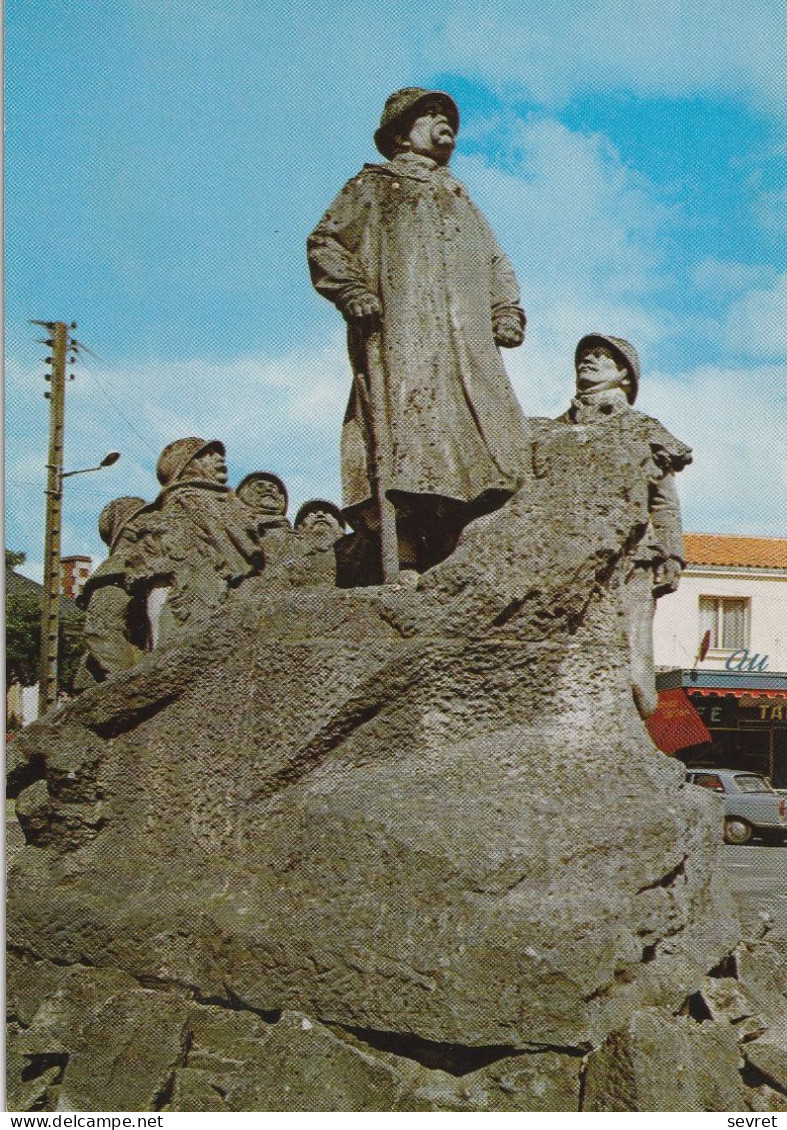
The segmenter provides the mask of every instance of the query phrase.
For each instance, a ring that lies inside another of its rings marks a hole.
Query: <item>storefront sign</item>
[[[751,657],[747,648],[742,648],[732,653],[725,661],[725,668],[730,671],[745,672],[761,672],[767,670],[769,656],[767,655],[760,657],[759,653],[754,653]]]
[[[784,723],[787,719],[787,696],[767,702],[751,702],[751,696],[756,696],[757,691],[745,693],[741,702],[741,692],[735,695],[729,694],[707,698],[690,694],[691,701],[703,722],[709,727],[738,728],[741,723],[752,725],[759,723],[774,723]]]
[[[733,697],[729,695],[723,697],[707,699],[696,696],[690,696],[695,709],[706,726],[721,726],[727,728],[737,725],[738,711],[738,701]]]

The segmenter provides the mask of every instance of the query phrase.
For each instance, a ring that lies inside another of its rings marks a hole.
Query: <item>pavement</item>
[[[756,928],[766,915],[783,930],[787,930],[787,843],[775,845],[750,844],[743,845],[725,845],[723,859],[730,886],[746,935],[759,932]]]

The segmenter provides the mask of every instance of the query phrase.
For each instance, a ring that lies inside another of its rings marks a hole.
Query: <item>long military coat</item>
[[[355,379],[342,431],[342,468],[344,506],[355,506],[373,496],[374,455],[387,452],[386,487],[397,492],[445,496],[469,503],[488,491],[515,490],[527,439],[523,414],[509,381],[493,333],[493,319],[508,318],[524,324],[517,281],[486,220],[448,170],[425,157],[402,153],[385,165],[367,165],[340,193],[308,240],[309,263],[314,287],[344,311],[349,300],[370,291],[382,304],[382,330],[372,350],[360,331],[351,325],[347,336]],[[368,402],[368,373],[378,357],[382,402]]]

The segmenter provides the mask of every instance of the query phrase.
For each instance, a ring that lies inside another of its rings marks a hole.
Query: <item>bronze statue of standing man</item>
[[[393,568],[423,570],[450,554],[465,523],[501,505],[519,485],[518,469],[527,440],[524,417],[507,376],[498,347],[520,346],[526,325],[515,274],[483,216],[447,168],[459,126],[459,109],[447,93],[407,87],[388,98],[374,140],[387,163],[366,166],[343,189],[307,241],[313,286],[336,305],[348,323],[348,349],[355,378],[343,427],[342,462],[344,513],[356,530],[376,531],[388,505],[396,520]]]

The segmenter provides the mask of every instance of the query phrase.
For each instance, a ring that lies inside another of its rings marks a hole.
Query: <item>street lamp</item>
[[[59,477],[60,481],[68,477],[80,474],[94,472],[114,464],[121,458],[121,452],[112,451],[106,454],[97,466],[92,467],[62,472],[61,470]]]
[[[46,492],[46,511],[44,581],[41,612],[40,671],[38,705],[39,716],[57,704],[57,693],[59,620],[59,607],[61,576],[61,539],[63,480],[68,477],[100,470],[117,462],[121,456],[121,452],[111,451],[95,466],[66,471],[56,462],[48,462],[48,486]]]

